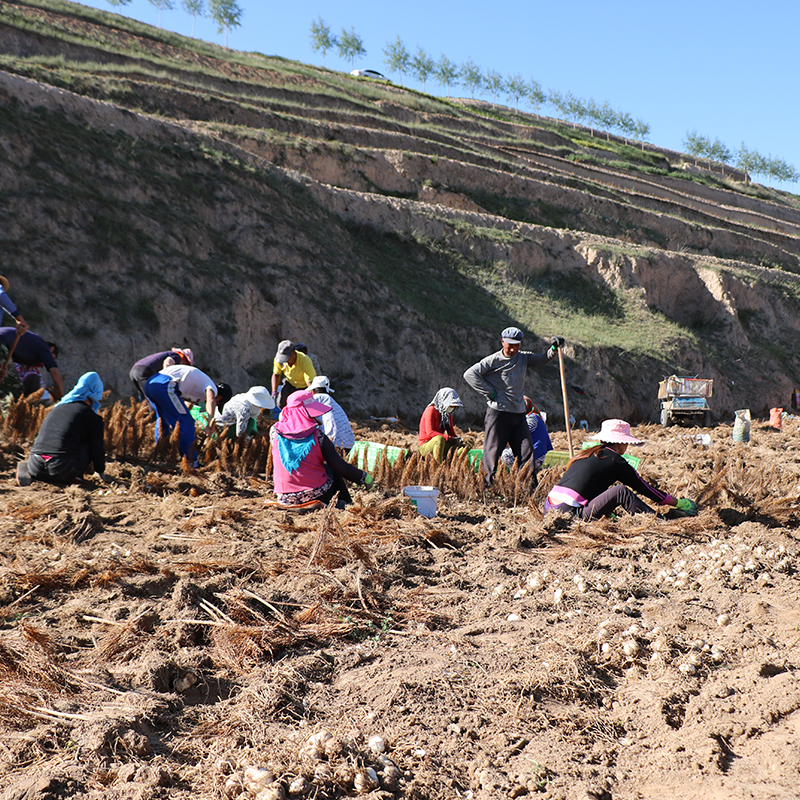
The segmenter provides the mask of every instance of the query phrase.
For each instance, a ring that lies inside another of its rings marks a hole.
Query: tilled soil
[[[750,445],[733,445],[730,427],[715,427],[709,448],[693,440],[698,430],[642,427],[641,472],[672,492],[701,499],[701,515],[672,521],[648,516],[581,524],[559,515],[541,518],[536,501],[560,472],[544,472],[533,503],[440,496],[437,517],[426,521],[395,490],[357,491],[352,508],[296,515],[264,507],[269,490],[264,480],[235,478],[210,466],[195,474],[112,461],[108,469],[114,483],[61,489],[40,484],[18,489],[12,479],[18,447],[2,445],[0,520],[0,772],[4,799],[285,797],[460,798],[534,797],[563,798],[796,798],[800,776],[800,652],[797,420],[789,419],[782,434],[755,424]],[[400,444],[413,438],[403,430],[373,424],[372,437]]]

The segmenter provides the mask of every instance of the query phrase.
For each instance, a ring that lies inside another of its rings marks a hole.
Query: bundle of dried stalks
[[[69,672],[61,667],[55,660],[55,647],[49,635],[26,621],[22,621],[17,628],[0,636],[0,720],[14,728],[34,722],[36,717],[42,715],[53,696],[68,691],[79,691],[79,685]]]
[[[363,545],[347,535],[339,520],[335,504],[331,503],[325,511],[308,559],[308,566],[317,565],[327,569],[333,569],[358,560],[371,569],[377,569],[374,561]]]
[[[11,402],[3,417],[2,431],[7,440],[14,442],[22,442],[33,441],[48,410],[44,407],[27,402],[24,396],[20,398]]]

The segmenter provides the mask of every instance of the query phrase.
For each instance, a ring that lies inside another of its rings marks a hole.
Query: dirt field
[[[796,798],[800,793],[800,586],[798,582],[798,420],[789,419],[780,434],[755,423],[750,445],[733,445],[730,426],[715,427],[709,448],[692,440],[698,430],[642,427],[641,472],[675,494],[698,498],[704,508],[698,518],[672,521],[635,518],[586,524],[541,515],[531,502],[442,494],[435,519],[420,518],[394,488],[357,493],[351,510],[292,515],[263,507],[269,488],[262,478],[237,478],[211,464],[196,475],[115,461],[107,468],[115,483],[58,489],[39,484],[21,490],[12,479],[21,446],[2,440],[0,515],[0,783],[4,798],[308,798],[603,798]],[[397,443],[414,440],[400,425],[374,425],[358,434]],[[559,473],[544,472],[535,502]]]

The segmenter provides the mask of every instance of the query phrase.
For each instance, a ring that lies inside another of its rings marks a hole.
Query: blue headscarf
[[[91,400],[93,412],[98,412],[104,389],[102,381],[96,372],[88,372],[81,376],[74,388],[61,399],[58,403],[82,402],[87,400]]]

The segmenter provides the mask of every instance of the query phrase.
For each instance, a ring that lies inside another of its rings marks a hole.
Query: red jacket
[[[441,413],[432,405],[428,405],[422,415],[419,425],[419,444],[423,444],[429,441],[436,436],[443,435],[446,439],[452,437],[456,437],[451,415],[449,427],[446,431],[442,430],[441,419]]]

